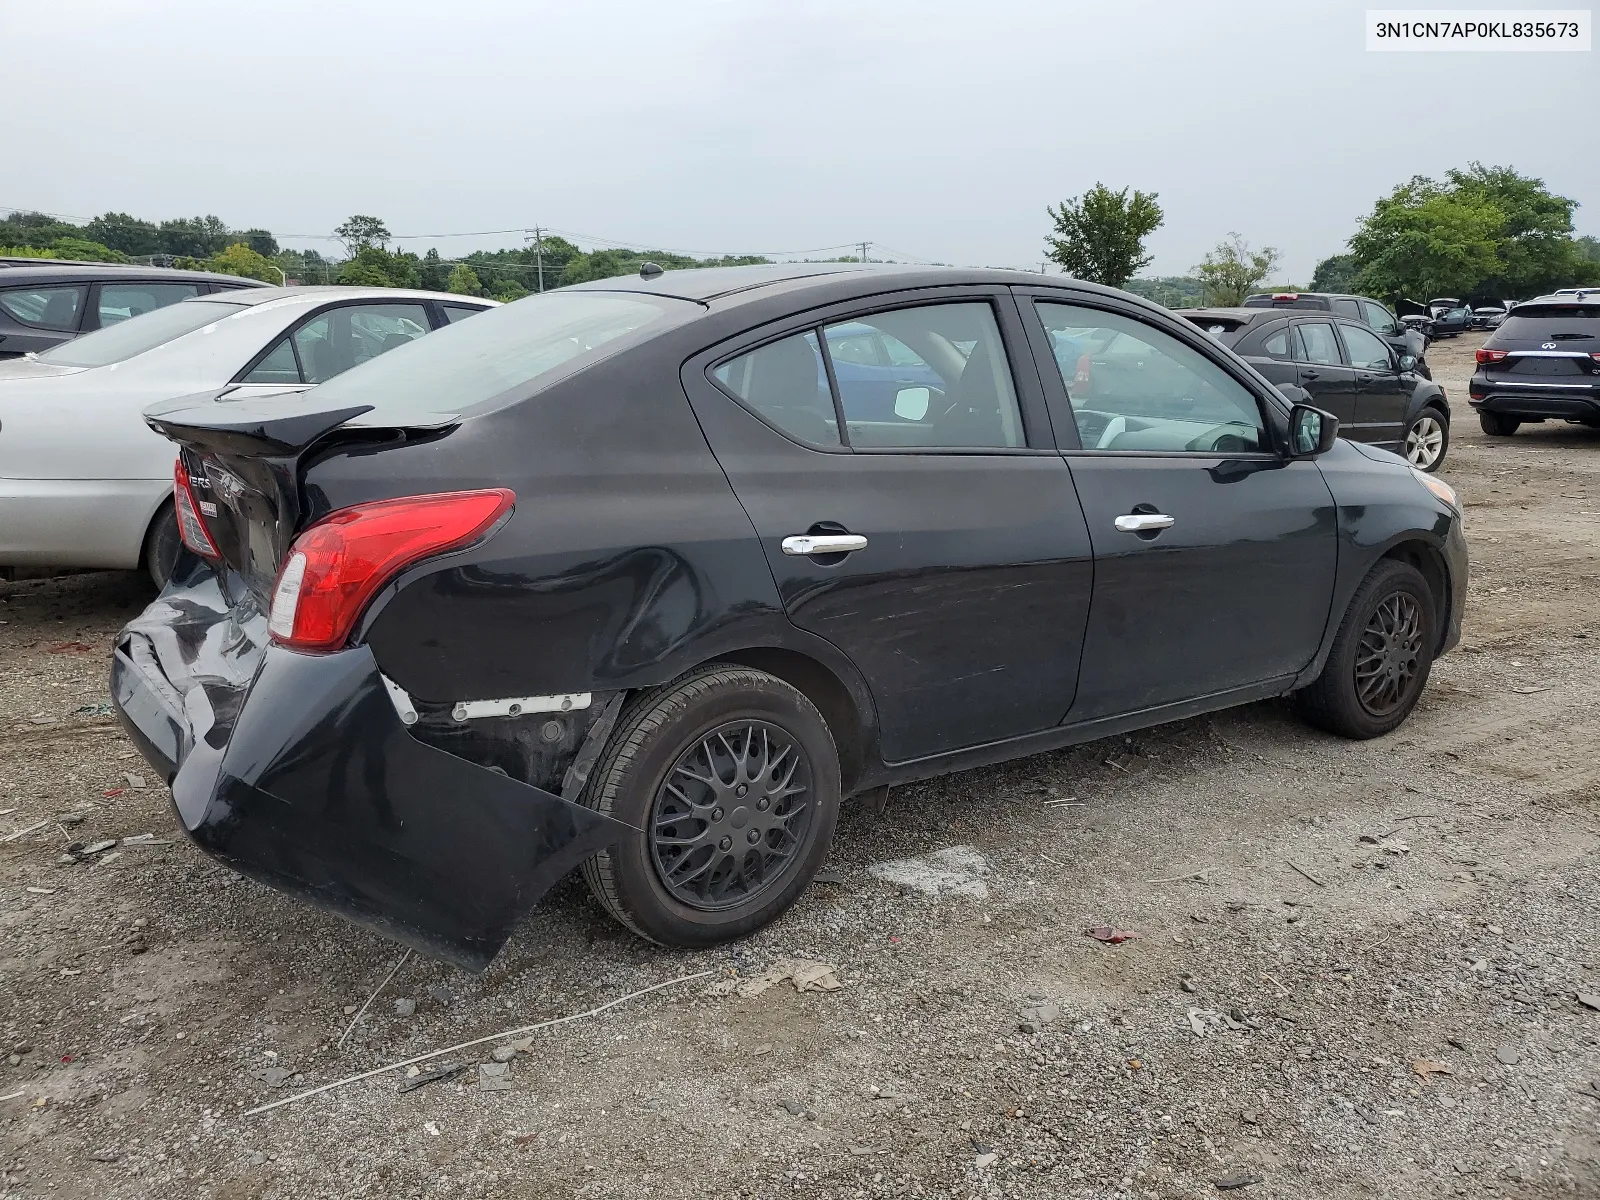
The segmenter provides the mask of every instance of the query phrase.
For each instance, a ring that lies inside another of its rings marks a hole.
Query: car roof
[[[500,302],[486,298],[421,290],[363,286],[327,285],[306,285],[288,287],[266,286],[219,296],[215,294],[186,299],[181,303],[222,302],[250,306],[257,306],[270,303],[318,303],[344,299],[376,299],[389,300],[404,299],[433,300],[487,307],[499,306]]]
[[[12,258],[0,260],[0,286],[10,287],[30,283],[88,283],[111,280],[134,280],[143,282],[186,281],[221,282],[234,286],[255,288],[265,286],[261,281],[228,274],[135,265]]]
[[[1046,275],[1009,269],[885,264],[795,262],[733,267],[698,268],[667,271],[648,277],[636,274],[589,281],[559,290],[631,292],[670,297],[726,308],[733,305],[758,302],[780,294],[792,301],[802,296],[818,304],[880,292],[959,285],[1024,286],[1071,289],[1116,298],[1170,315],[1170,310],[1117,289],[1062,275]]]

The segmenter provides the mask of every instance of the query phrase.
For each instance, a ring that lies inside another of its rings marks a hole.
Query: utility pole
[[[1042,260],[1040,272],[1042,274],[1047,274],[1048,260]]]
[[[868,254],[871,243],[868,241],[863,241],[858,244],[860,252],[859,261],[865,263],[869,261]]]
[[[544,281],[542,255],[542,227],[534,227],[532,231],[532,238],[536,252],[537,274],[537,291],[542,293],[544,289]]]

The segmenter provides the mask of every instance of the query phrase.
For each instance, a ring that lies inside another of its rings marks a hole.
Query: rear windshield
[[[38,360],[56,365],[79,367],[99,367],[124,361],[237,312],[246,306],[217,300],[194,300],[172,304],[137,317],[128,319],[39,353]]]
[[[349,370],[315,389],[318,404],[368,404],[376,409],[369,419],[404,419],[438,415],[458,415],[528,384],[570,362],[578,368],[602,356],[601,347],[678,316],[700,311],[700,305],[681,300],[592,291],[556,291],[532,296],[453,324]]]
[[[1506,317],[1494,335],[1498,345],[1511,340],[1540,341],[1582,341],[1600,338],[1600,306],[1543,306],[1521,305]]]

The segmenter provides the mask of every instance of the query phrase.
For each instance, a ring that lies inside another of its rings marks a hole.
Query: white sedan
[[[383,288],[318,287],[310,288],[253,288],[185,300],[33,355],[0,363],[0,570],[19,566],[145,568],[160,587],[165,582],[180,547],[171,496],[176,446],[147,427],[141,413],[154,402],[201,393],[279,393],[313,386],[436,329],[492,306],[496,302],[461,296]]]

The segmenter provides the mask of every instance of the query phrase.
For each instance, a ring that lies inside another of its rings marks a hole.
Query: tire
[[[1449,445],[1449,418],[1435,406],[1427,405],[1421,409],[1408,427],[1402,440],[1402,453],[1412,465],[1423,471],[1434,472],[1443,464]]]
[[[584,803],[640,831],[585,861],[582,874],[596,898],[611,915],[640,936],[666,946],[695,949],[742,937],[772,921],[793,903],[810,882],[828,850],[840,803],[840,770],[835,742],[821,714],[802,693],[773,675],[732,664],[710,664],[669,685],[640,695],[628,705],[591,781]],[[760,797],[764,789],[778,798],[768,807],[737,803],[743,796]],[[754,856],[771,873],[747,877]],[[762,845],[774,858],[757,854]]]
[[[177,559],[182,549],[182,543],[174,507],[169,501],[157,512],[146,535],[142,556],[144,570],[158,590],[162,590],[170,579]]]
[[[1399,726],[1411,712],[1426,685],[1438,641],[1436,600],[1420,572],[1405,562],[1382,560],[1357,590],[1343,618],[1321,675],[1295,696],[1303,718],[1316,727],[1349,739],[1371,739],[1388,733]],[[1370,655],[1376,650],[1381,654],[1374,675]],[[1394,653],[1388,653],[1391,632],[1400,635],[1392,638]],[[1357,670],[1362,667],[1365,680],[1358,684]]]
[[[1512,436],[1520,426],[1521,422],[1517,419],[1490,412],[1480,411],[1479,416],[1480,425],[1484,433],[1491,436]]]

